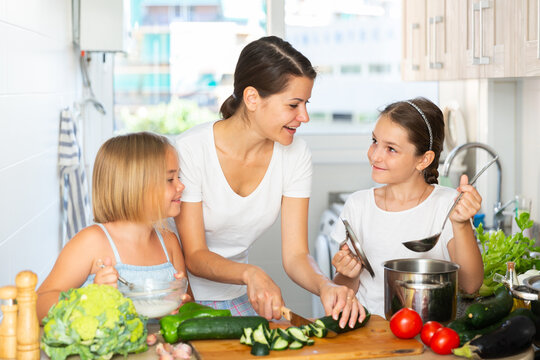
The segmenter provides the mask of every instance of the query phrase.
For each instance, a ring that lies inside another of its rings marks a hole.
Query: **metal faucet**
[[[496,162],[498,172],[497,195],[496,203],[494,204],[493,215],[493,227],[497,229],[501,228],[504,221],[503,210],[508,206],[513,203],[513,199],[504,204],[501,204],[501,195],[502,173],[502,169],[499,158]],[[441,175],[444,176],[448,176],[451,163],[459,152],[472,148],[479,148],[485,150],[493,157],[497,156],[497,154],[493,148],[485,144],[477,142],[470,142],[458,146],[451,150],[447,156],[444,163]]]

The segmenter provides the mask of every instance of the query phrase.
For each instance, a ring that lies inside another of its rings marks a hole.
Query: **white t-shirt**
[[[359,301],[372,313],[385,317],[384,310],[384,270],[383,263],[389,260],[409,258],[426,258],[450,261],[447,247],[449,240],[453,238],[453,233],[451,222],[447,222],[439,240],[433,249],[427,252],[415,252],[408,249],[401,243],[405,241],[421,239],[439,232],[446,215],[458,193],[453,189],[434,184],[434,189],[427,199],[415,207],[407,210],[396,212],[389,212],[381,209],[375,204],[374,188],[353,193],[348,197],[340,217],[346,219],[360,242],[364,253],[375,273],[374,279],[365,268],[360,275],[360,284],[357,294]],[[331,234],[332,238],[338,242],[343,241],[346,237],[345,228],[342,222],[338,221]]]
[[[281,208],[282,196],[301,198],[309,198],[311,189],[311,179],[312,173],[311,154],[305,142],[297,137],[288,147],[274,142],[272,158],[263,179],[255,190],[246,197],[240,196],[231,189],[222,171],[215,147],[213,126],[215,122],[201,124],[181,134],[175,142],[179,155],[181,181],[185,186],[181,200],[185,202],[202,202],[206,241],[209,250],[230,260],[241,263],[248,263],[248,249],[258,237],[275,222]],[[217,301],[230,300],[246,293],[246,286],[215,282],[189,274],[190,283],[196,300],[206,301],[211,300]]]

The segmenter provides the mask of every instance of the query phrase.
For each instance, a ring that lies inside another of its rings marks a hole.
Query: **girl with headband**
[[[468,184],[468,176],[462,175],[457,190],[438,185],[438,170],[440,154],[443,148],[444,132],[443,114],[435,104],[423,97],[389,104],[381,113],[372,134],[372,144],[367,152],[372,169],[372,179],[383,186],[355,192],[348,198],[340,217],[348,220],[375,272],[373,279],[363,268],[357,257],[352,254],[347,245],[343,245],[334,257],[332,262],[338,273],[334,281],[348,286],[357,292],[357,298],[371,313],[384,316],[384,274],[382,264],[388,260],[404,258],[427,258],[451,261],[460,265],[458,273],[458,284],[465,293],[475,293],[483,282],[483,263],[470,220],[481,207],[481,197],[474,187]],[[464,193],[447,223],[437,244],[429,252],[413,252],[405,247],[401,242],[424,238],[438,232],[450,207],[460,192]],[[346,238],[344,225],[339,221],[331,234],[339,243]]]

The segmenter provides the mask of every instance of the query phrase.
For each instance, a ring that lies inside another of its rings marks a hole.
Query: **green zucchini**
[[[286,329],[289,334],[294,340],[295,341],[302,342],[300,343],[305,344],[309,338],[304,333],[301,328],[300,328],[292,326]]]
[[[254,344],[256,342],[269,345],[270,343],[266,334],[266,332],[265,328],[263,324],[259,324],[252,334]]]
[[[289,349],[299,349],[303,348],[304,344],[302,342],[296,341],[294,341],[289,344]]]
[[[487,334],[492,332],[499,328],[503,323],[512,318],[516,316],[525,316],[531,319],[535,324],[538,323],[538,317],[534,315],[532,311],[528,309],[524,308],[518,308],[511,312],[506,316],[498,321],[492,324],[480,329],[475,329],[468,327],[465,323],[465,317],[460,318],[455,320],[446,326],[455,330],[458,334],[460,338],[460,345],[462,345],[478,336]]]
[[[291,337],[287,331],[281,328],[277,328],[277,332],[279,336],[280,337],[284,339],[289,343],[295,340]]]
[[[497,322],[510,313],[513,305],[513,297],[509,290],[504,286],[501,286],[495,290],[495,296],[474,304],[468,306],[465,312],[466,323],[472,328],[477,329],[483,328]]]
[[[331,315],[319,318],[320,322],[316,321],[316,323],[322,323],[325,328],[333,331],[339,334],[354,330],[362,327],[366,325],[370,318],[370,314],[368,310],[364,307],[366,315],[365,319],[360,323],[356,322],[355,326],[351,328],[348,323],[342,329],[339,325],[339,321],[341,318],[341,312],[339,315],[338,320],[334,320]]]
[[[288,348],[289,344],[289,342],[283,338],[278,336],[273,341],[271,346],[271,350],[284,350]]]
[[[311,333],[315,336],[319,338],[322,338],[326,336],[328,331],[324,325],[318,325],[320,324],[316,322],[316,323],[308,325],[311,327]],[[320,320],[316,320],[321,324]]]
[[[210,339],[240,339],[244,331],[244,327],[257,328],[260,324],[268,329],[269,323],[265,318],[258,316],[231,317],[225,316],[223,317],[211,317],[195,318],[186,320],[181,323],[178,328],[178,335],[180,339],[185,341],[189,340]]]
[[[260,342],[254,342],[252,347],[251,350],[251,354],[255,356],[265,356],[269,354],[270,350],[268,344],[258,343]]]

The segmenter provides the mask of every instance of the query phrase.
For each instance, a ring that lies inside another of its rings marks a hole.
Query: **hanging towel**
[[[82,156],[82,151],[77,136],[76,125],[71,112],[68,110],[63,110],[61,114],[58,166],[59,166],[63,225],[64,230],[63,243],[64,244],[82,229],[90,224],[90,219],[91,213],[88,192],[88,186]]]

